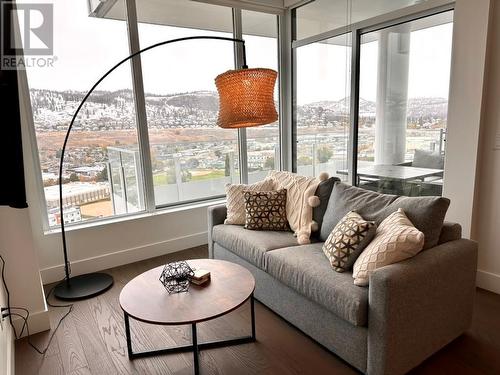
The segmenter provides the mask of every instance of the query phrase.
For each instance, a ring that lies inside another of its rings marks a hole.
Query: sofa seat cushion
[[[286,285],[319,304],[338,316],[356,326],[366,326],[368,311],[368,289],[354,285],[351,272],[338,273],[333,271],[328,260],[322,250],[323,243],[312,244],[273,250],[265,255],[267,268],[267,272]]]
[[[261,269],[265,270],[265,262],[264,255],[269,251],[285,247],[298,246],[297,241],[292,232],[262,231],[246,230],[243,226],[235,225],[229,225],[221,224],[213,227],[212,236],[212,240],[232,252],[238,255]]]

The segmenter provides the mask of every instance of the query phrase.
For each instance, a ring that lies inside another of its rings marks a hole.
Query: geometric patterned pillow
[[[368,285],[370,275],[378,268],[391,264],[399,262],[412,257],[422,250],[424,243],[424,234],[414,227],[401,208],[397,209],[399,210],[390,215],[381,223],[376,232],[375,237],[358,258],[354,264],[353,275],[355,285],[364,286]]]
[[[245,229],[255,230],[288,231],[289,227],[286,214],[286,199],[287,191],[283,189],[276,191],[259,192],[245,191],[244,193],[245,207]]]
[[[350,269],[363,250],[370,242],[374,237],[376,230],[376,224],[372,221],[366,221],[360,215],[352,211],[345,215],[335,227],[325,242],[322,249],[329,260],[331,265],[336,272],[343,272]]]
[[[244,191],[268,191],[275,190],[275,182],[270,179],[265,179],[265,180],[257,182],[251,185],[239,184],[226,184],[225,188],[226,192],[226,197],[227,215],[224,224],[243,225],[245,224],[245,212]]]

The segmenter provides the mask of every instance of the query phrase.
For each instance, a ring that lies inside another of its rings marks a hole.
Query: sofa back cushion
[[[386,194],[382,194],[352,186],[340,182],[335,184],[324,216],[323,223],[320,234],[320,239],[325,241],[337,223],[350,211],[355,211],[361,215],[365,220],[375,221],[378,225],[391,214],[401,208],[403,209],[406,215],[416,228],[425,235],[424,249],[431,248],[438,244],[439,239],[445,216],[450,203],[449,199],[441,197],[406,197]]]
[[[447,222],[445,221],[443,224],[439,239],[438,244],[442,244],[451,241],[457,240],[462,238],[462,230],[461,225],[457,223]]]
[[[320,201],[319,205],[313,208],[313,219],[318,225],[318,231],[312,233],[317,237],[319,236],[323,220],[324,215],[326,211],[333,187],[335,183],[340,181],[340,179],[336,177],[332,177],[320,182],[316,190],[314,195],[318,197]]]

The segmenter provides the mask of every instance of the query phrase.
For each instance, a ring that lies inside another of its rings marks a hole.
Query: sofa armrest
[[[425,251],[410,259],[378,269],[370,276],[369,297],[368,350],[368,361],[367,368],[369,374],[401,374],[407,372],[457,337],[470,327],[475,291],[475,281],[477,265],[477,244],[471,240],[460,239],[447,242]]]
[[[208,213],[208,240],[209,254],[209,258],[213,258],[213,250],[212,229],[213,227],[220,224],[223,224],[227,216],[227,209],[226,205],[217,205],[213,206],[209,206],[207,211]]]

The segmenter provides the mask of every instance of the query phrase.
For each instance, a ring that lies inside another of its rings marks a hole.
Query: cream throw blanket
[[[286,214],[290,227],[294,232],[297,238],[299,244],[306,244],[310,243],[310,236],[312,231],[313,221],[313,208],[310,203],[310,197],[313,197],[318,186],[321,181],[318,178],[302,176],[290,172],[280,171],[269,171],[268,178],[274,180],[279,187],[287,190]]]

